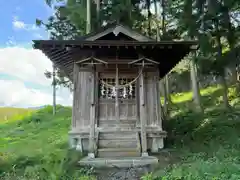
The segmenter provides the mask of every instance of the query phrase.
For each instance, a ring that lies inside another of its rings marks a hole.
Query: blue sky
[[[47,39],[49,34],[43,29],[35,26],[36,18],[43,20],[46,20],[54,12],[45,4],[44,0],[7,0],[5,1],[1,0],[0,5],[1,9],[0,14],[1,19],[0,38],[0,64],[1,62],[0,71],[0,106],[6,106],[27,107],[38,106],[46,104],[51,104],[52,100],[51,91],[51,80],[45,79],[44,72],[47,70],[51,70],[52,65],[50,60],[39,51],[32,49],[32,39]],[[57,95],[58,95],[57,100],[59,104],[71,105],[71,95],[67,89],[59,88]]]
[[[37,38],[35,33],[31,34],[25,31],[33,31],[34,26],[36,18],[42,19],[45,20],[52,14],[52,10],[44,3],[44,0],[12,0],[2,1],[4,0],[0,1],[0,8],[1,6],[0,16],[2,20],[1,24],[2,28],[0,30],[0,44],[3,46],[11,38],[18,42],[23,44],[25,43],[29,43],[33,38]],[[13,27],[13,22],[20,22],[19,27],[23,21],[25,25],[26,25],[26,27],[22,29],[18,29]],[[36,30],[39,35],[47,37],[47,33],[42,30]]]

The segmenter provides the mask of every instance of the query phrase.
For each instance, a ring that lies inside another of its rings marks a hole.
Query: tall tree
[[[170,86],[169,81],[169,76],[170,75],[166,74],[163,80],[163,85],[164,101],[164,111],[166,116],[168,113],[168,104],[172,103],[171,102],[170,89],[169,84]],[[166,28],[166,2],[165,0],[161,0],[162,17],[161,28],[162,26],[162,38],[160,39],[165,40],[166,40],[167,35]]]
[[[188,28],[187,29],[187,35],[188,35],[190,39],[196,39],[198,33],[197,31],[198,25],[196,20],[198,19],[198,14],[193,15],[193,0],[185,0],[184,3],[184,15],[183,13],[184,20],[183,20],[185,24]],[[193,100],[196,106],[195,110],[202,112],[202,108],[200,100],[200,91],[198,82],[197,77],[197,73],[196,56],[196,52],[193,52],[191,57],[190,64],[190,74],[192,87],[193,95]]]

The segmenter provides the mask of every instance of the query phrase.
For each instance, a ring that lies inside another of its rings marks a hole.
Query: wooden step
[[[109,140],[107,139],[100,139],[98,143],[98,147],[101,148],[137,148],[138,146],[137,147],[137,142],[136,138],[134,139],[113,139]]]
[[[118,140],[116,139],[121,140],[121,139],[124,140],[135,139],[137,138],[137,134],[136,132],[126,131],[118,131],[114,132],[100,132],[99,135],[99,140],[103,139],[106,140],[111,140],[115,139]]]
[[[139,157],[141,155],[139,150],[135,148],[101,148],[103,149],[98,149],[98,157],[103,157],[101,158],[110,157]]]
[[[136,127],[136,124],[137,120],[133,119],[135,120],[124,120],[126,119],[117,121],[114,119],[104,120],[100,119],[99,122],[99,126],[102,127],[113,127],[117,125],[119,126],[132,127]]]

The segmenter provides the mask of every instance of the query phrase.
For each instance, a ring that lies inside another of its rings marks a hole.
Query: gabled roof
[[[69,77],[72,81],[73,65],[81,55],[78,53],[82,50],[88,50],[96,52],[99,51],[108,53],[110,51],[114,52],[118,50],[119,51],[124,51],[135,52],[140,54],[147,58],[145,61],[153,60],[155,64],[159,64],[160,74],[160,79],[171,70],[184,56],[190,52],[192,48],[196,50],[198,42],[194,41],[162,41],[158,42],[150,41],[140,42],[138,41],[104,40],[88,41],[80,40],[34,40],[34,48],[42,50],[46,56],[50,58],[53,63],[64,71]],[[105,63],[98,60],[98,59],[90,59],[97,63]]]
[[[112,33],[116,36],[117,36],[121,33],[127,36],[136,41],[144,42],[145,41],[155,41],[155,40],[140,33],[134,30],[133,30],[129,27],[125,25],[116,23],[112,23],[105,26],[94,32],[88,34],[79,38],[79,39],[87,41],[94,41],[99,39],[111,33]]]
[[[162,77],[166,74],[191,50],[192,46],[196,46],[198,43],[195,41],[163,41],[157,42],[157,41],[142,34],[132,29],[127,26],[120,24],[112,23],[102,28],[97,31],[93,32],[81,37],[74,40],[34,40],[34,48],[39,49],[49,57],[53,63],[60,68],[63,69],[66,74],[72,81],[73,69],[73,64],[76,63],[78,58],[81,57],[81,52],[84,50],[96,52],[106,53],[106,57],[108,53],[114,53],[117,51],[126,51],[130,53],[135,53],[143,55],[145,59],[138,59],[139,63],[144,61],[159,64],[160,73],[160,77]],[[95,63],[105,63],[98,59],[90,58],[86,60]]]

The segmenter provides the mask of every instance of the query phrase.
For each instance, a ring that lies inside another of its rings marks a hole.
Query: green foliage
[[[240,100],[235,87],[229,88],[229,98],[233,109],[227,111],[221,108],[221,88],[218,86],[201,90],[202,99],[205,109],[204,115],[197,114],[191,111],[192,104],[191,103],[192,93],[190,92],[172,95],[173,104],[170,119],[164,122],[164,128],[168,133],[168,138],[165,143],[168,149],[174,149],[176,158],[178,161],[167,165],[164,169],[160,168],[158,171],[148,174],[141,179],[145,180],[156,179],[166,180],[179,179],[203,179],[207,180],[218,179],[225,179],[236,180],[240,178],[240,147],[240,123],[239,119],[240,113],[240,108],[239,104]],[[76,165],[81,156],[78,152],[68,149],[68,145],[67,141],[68,137],[67,133],[71,122],[71,108],[65,107],[58,105],[56,117],[52,115],[52,107],[48,106],[35,112],[20,120],[10,121],[0,125],[1,136],[0,143],[0,179],[6,180],[15,179],[27,180],[34,179],[47,179],[51,180],[66,179],[94,179],[93,174],[95,169],[87,168],[81,168]]]
[[[32,113],[24,118],[6,123],[0,125],[1,136],[0,141],[0,179],[7,180],[13,179],[30,180],[35,179],[46,180],[44,179],[55,180],[90,179],[94,179],[94,177],[90,177],[92,173],[92,169],[83,169],[77,166],[77,162],[81,158],[81,154],[70,149],[68,149],[68,132],[71,120],[71,108],[58,105],[56,109],[57,113],[54,117],[52,114],[52,106],[47,106],[44,108]]]
[[[235,48],[239,40],[239,22],[238,18],[239,10],[239,2],[235,0],[222,0],[224,1],[211,0],[208,4],[206,0],[191,1],[193,0],[178,0],[164,1],[164,6],[161,8],[162,1],[136,0],[114,0],[110,1],[104,0],[99,0],[100,4],[100,10],[97,16],[96,1],[91,1],[91,31],[94,31],[104,24],[108,24],[117,21],[128,25],[134,29],[141,31],[144,34],[149,35],[156,40],[157,29],[160,29],[160,40],[183,39],[195,39],[199,41],[200,46],[196,56],[188,57],[189,60],[195,60],[197,64],[200,73],[205,74],[213,74],[222,76],[226,66],[231,66],[239,64],[239,48]],[[36,20],[36,24],[44,27],[51,35],[51,39],[76,39],[77,37],[86,33],[86,0],[45,0],[48,5],[53,6],[55,14],[49,18],[45,23],[40,20]],[[65,74],[58,69],[57,72],[57,84],[71,88],[72,84],[68,79]],[[157,8],[163,10],[161,16],[150,11],[150,5],[158,1]],[[186,68],[179,66],[177,72],[184,72]],[[65,2],[63,6],[59,7],[54,2]],[[47,77],[51,78],[51,72],[46,72]]]
[[[240,113],[240,107],[239,105],[240,99],[235,87],[229,88],[229,96],[230,102],[233,107],[231,110],[222,109],[221,104],[221,89],[218,86],[214,87],[210,87],[201,91],[202,97],[202,101],[206,110],[203,115],[191,111],[192,104],[191,100],[192,92],[172,95],[173,102],[171,118],[164,122],[164,126],[168,133],[168,137],[165,143],[166,147],[174,150],[173,158],[180,158],[177,162],[170,164],[164,168],[158,169],[153,175],[149,175],[148,179],[163,180],[173,180],[177,179],[186,180],[223,180],[236,180],[240,179],[240,123],[239,119]]]

